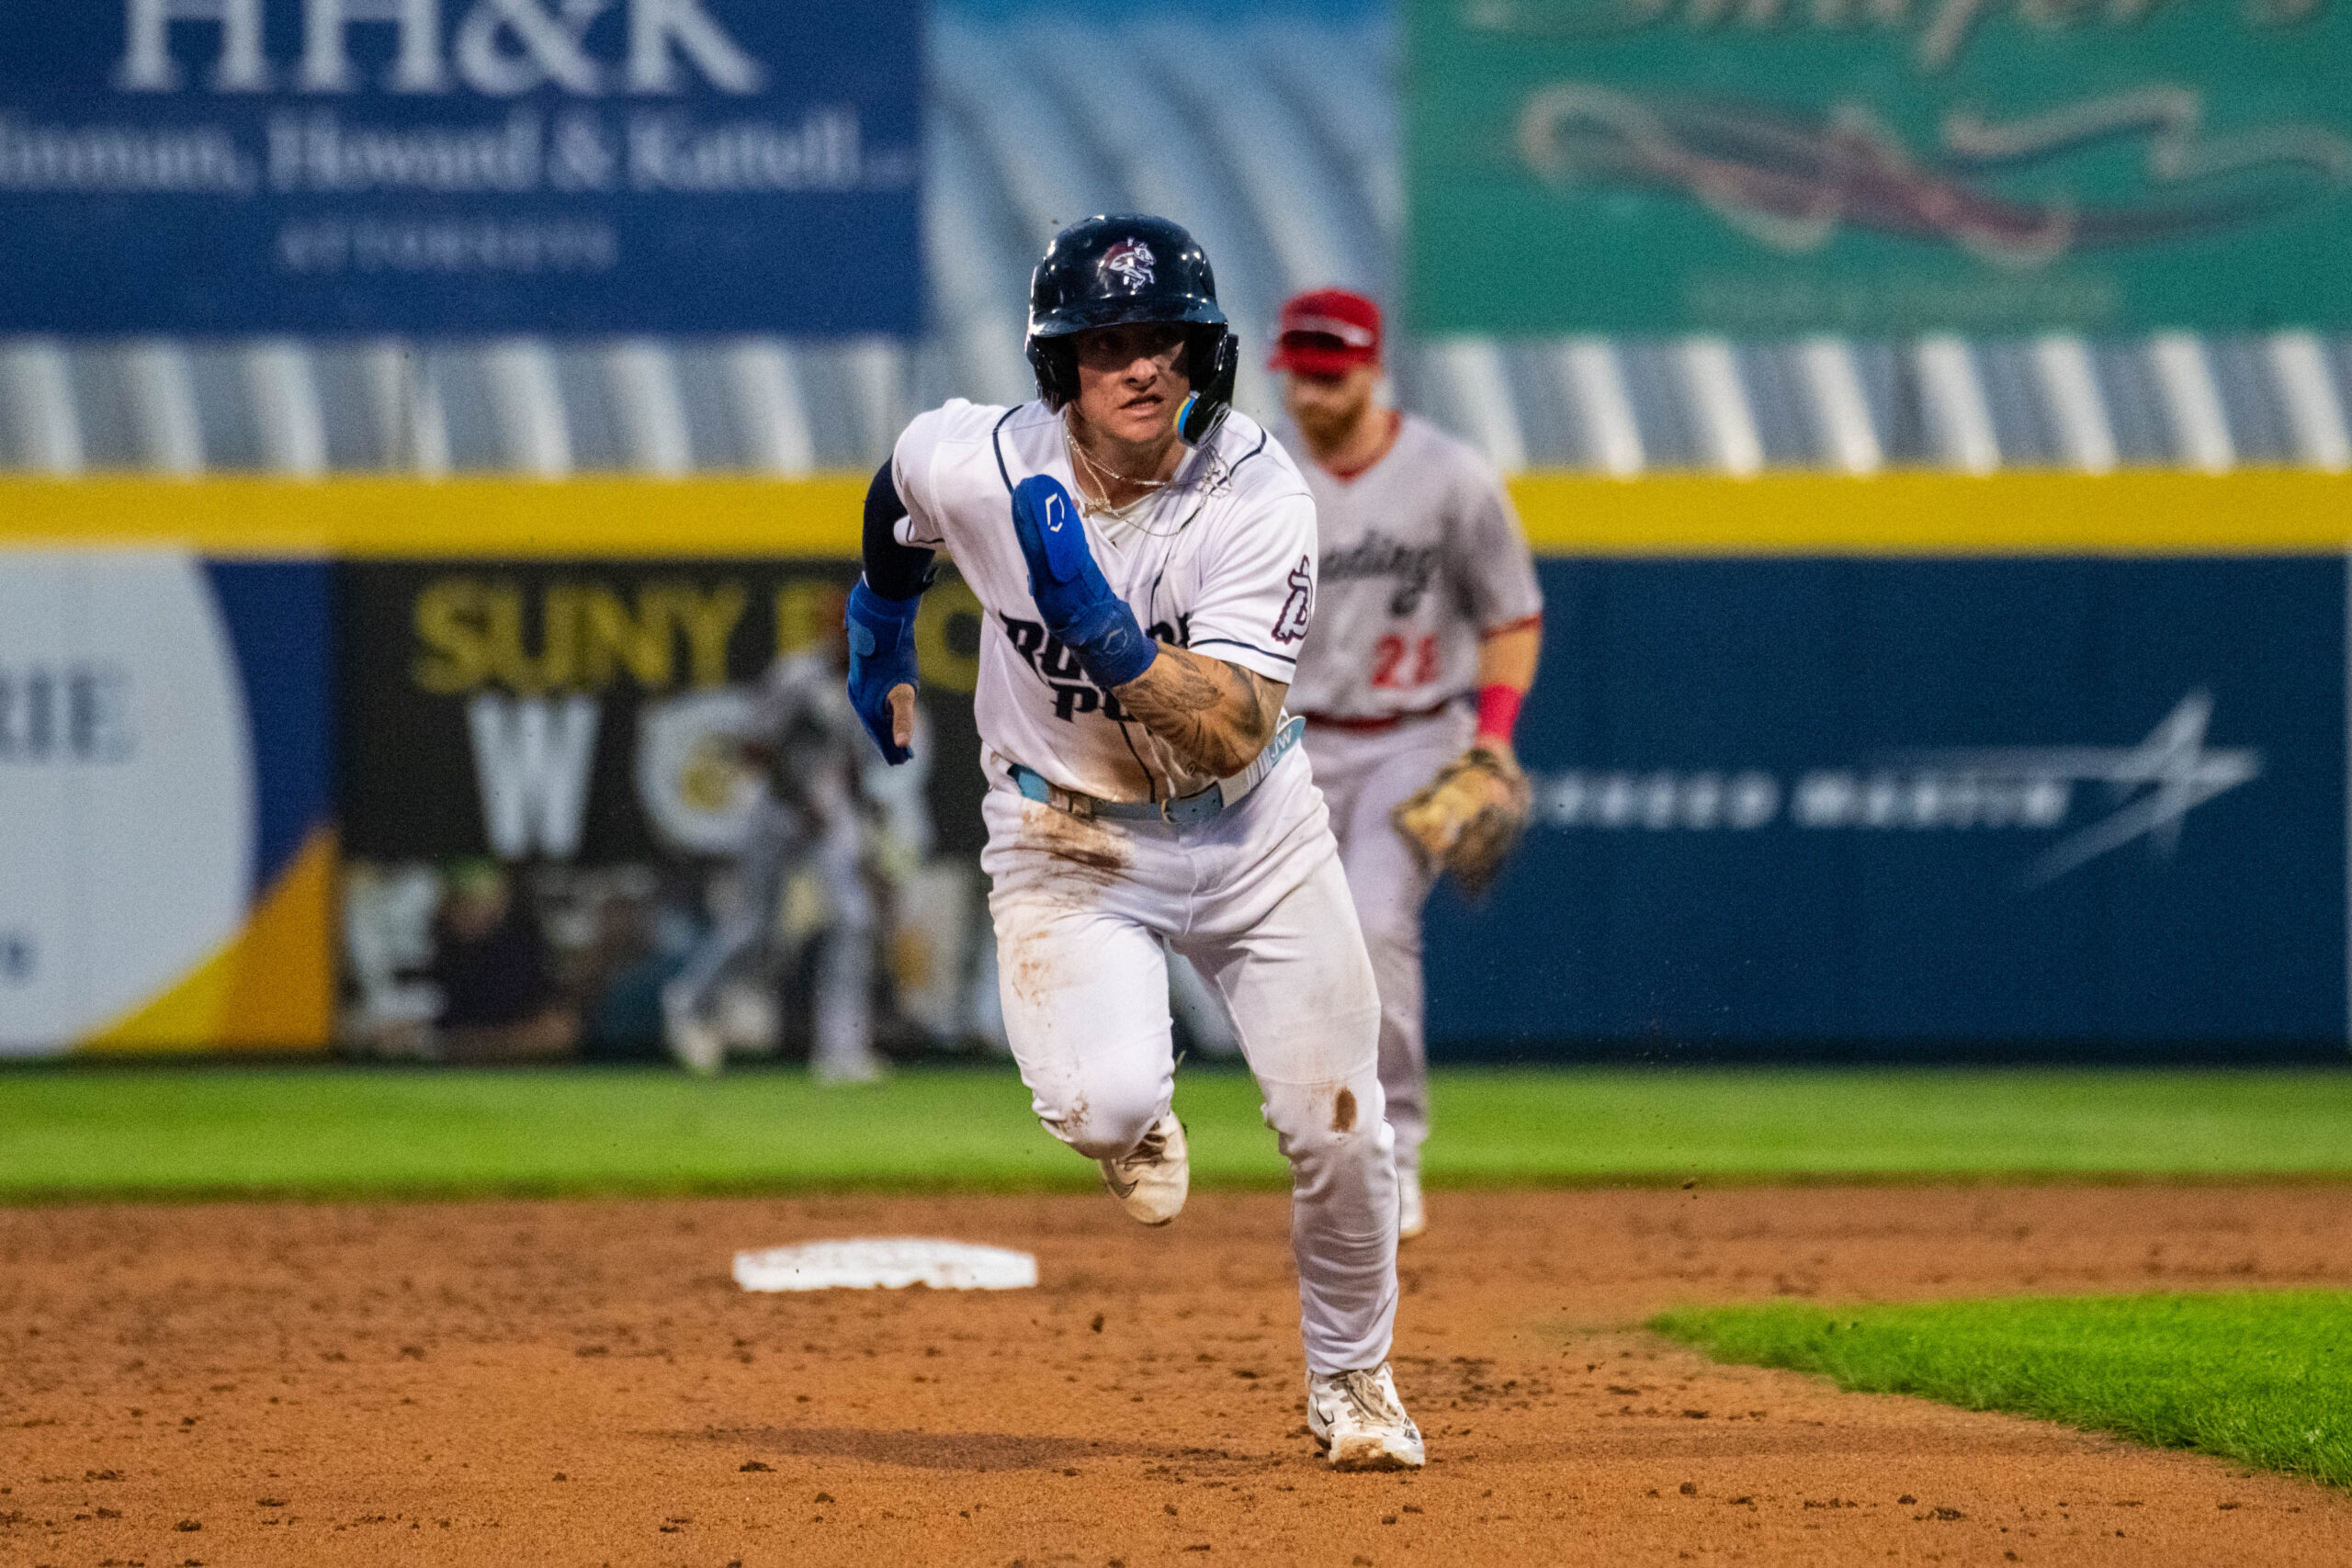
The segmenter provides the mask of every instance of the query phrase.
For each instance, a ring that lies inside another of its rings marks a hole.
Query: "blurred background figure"
[[[363,1055],[472,1063],[565,1058],[573,1054],[581,1034],[579,1015],[560,984],[544,931],[517,890],[513,872],[492,858],[463,855],[435,867],[353,867],[346,899],[346,943],[356,997],[344,1030],[350,1048]]]
[[[873,986],[878,902],[867,877],[868,841],[904,869],[921,860],[922,845],[893,857],[891,849],[928,831],[907,825],[910,803],[871,801],[865,788],[864,746],[842,684],[843,651],[838,635],[816,648],[777,658],[756,691],[741,744],[745,761],[763,772],[764,784],[736,865],[736,908],[715,926],[662,992],[664,1042],[673,1056],[690,1071],[711,1075],[722,1067],[731,1040],[718,1012],[731,982],[748,981],[758,998],[774,998],[779,977],[797,976],[810,957],[811,1072],[823,1082],[867,1082],[880,1077],[883,1064],[874,1043]],[[922,813],[919,779],[910,807]]]
[[[1394,814],[1460,756],[1498,792],[1520,776],[1511,740],[1521,703],[1532,682],[1541,648],[1543,596],[1515,510],[1495,469],[1464,442],[1381,400],[1383,321],[1374,300],[1345,289],[1303,292],[1284,305],[1271,367],[1284,374],[1290,442],[1317,503],[1321,565],[1316,616],[1303,648],[1288,702],[1308,723],[1305,744],[1327,802],[1381,995],[1380,1076],[1396,1139],[1403,1240],[1424,1230],[1419,1154],[1429,1133],[1421,921],[1440,870],[1401,831]]]
[[[443,870],[443,897],[435,923],[437,943],[427,975],[439,992],[440,1007],[435,1021],[440,1058],[458,1062],[562,1057],[572,1053],[579,1032],[578,1016],[561,997],[537,920],[515,897],[514,880],[504,865],[489,858],[470,857],[453,862]]]

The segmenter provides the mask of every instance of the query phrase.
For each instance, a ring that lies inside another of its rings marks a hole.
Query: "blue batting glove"
[[[847,682],[851,704],[888,764],[899,765],[911,759],[911,750],[896,744],[888,694],[899,684],[919,685],[912,632],[921,604],[920,594],[902,600],[889,600],[873,592],[861,578],[848,594],[845,621],[850,656]]]
[[[1159,655],[1158,643],[1144,634],[1130,607],[1111,589],[1091,555],[1079,511],[1066,489],[1053,477],[1040,474],[1026,479],[1012,491],[1012,509],[1014,526],[1029,571],[1031,593],[1048,629],[1076,654],[1081,666],[1097,685],[1108,690],[1139,677]]]

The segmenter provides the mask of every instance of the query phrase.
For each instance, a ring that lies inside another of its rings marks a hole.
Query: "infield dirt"
[[[1827,1301],[2352,1283],[2352,1188],[2129,1186],[1435,1193],[1430,1236],[1405,1250],[1396,1378],[1428,1438],[1431,1466],[1416,1476],[1329,1474],[1305,1437],[1285,1200],[1267,1194],[1201,1194],[1170,1231],[1140,1231],[1101,1197],[45,1208],[0,1212],[0,1562],[62,1568],[292,1568],[346,1563],[616,1564],[1305,1562],[1343,1564],[1577,1562],[2352,1563],[2352,1497],[2214,1461],[1915,1400],[1842,1394],[1800,1375],[1716,1366],[1627,1326],[1671,1304],[1793,1295]],[[935,1235],[1033,1249],[1043,1284],[1027,1292],[745,1295],[728,1277],[735,1249],[856,1235]]]

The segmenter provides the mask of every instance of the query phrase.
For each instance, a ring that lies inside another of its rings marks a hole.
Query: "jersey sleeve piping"
[[[1015,487],[1011,479],[1002,451],[1001,436],[1003,427],[1023,404],[1007,409],[990,431],[990,442],[1001,479],[1010,497]]]
[[[1238,639],[1214,637],[1196,640],[1189,645],[1192,650],[1218,646],[1240,649],[1257,655],[1261,658],[1295,667],[1297,661],[1295,657],[1274,652]]]
[[[1238,475],[1242,467],[1263,452],[1270,439],[1270,434],[1261,428],[1258,444],[1251,451],[1236,461],[1228,471],[1228,479]]]

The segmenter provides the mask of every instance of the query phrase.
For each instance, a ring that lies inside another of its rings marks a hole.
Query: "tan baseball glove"
[[[1530,787],[1514,758],[1484,746],[1475,746],[1444,767],[1433,780],[1395,808],[1392,822],[1416,847],[1425,863],[1451,874],[1464,891],[1476,897],[1488,887],[1522,833],[1529,811]]]

